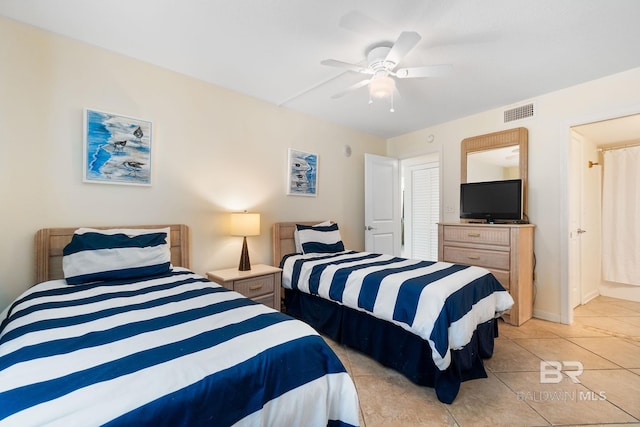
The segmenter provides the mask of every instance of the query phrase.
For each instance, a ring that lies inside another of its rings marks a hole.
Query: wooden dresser
[[[507,289],[514,299],[514,307],[503,315],[504,320],[512,325],[519,326],[532,317],[533,309],[533,270],[534,266],[533,247],[534,224],[484,224],[462,223],[439,223],[439,246],[438,257],[440,261],[484,267],[491,271],[501,284]]]

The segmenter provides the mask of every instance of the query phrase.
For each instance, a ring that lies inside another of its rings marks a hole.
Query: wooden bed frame
[[[324,221],[299,221],[297,222],[286,222],[274,223],[273,228],[273,266],[278,267],[284,255],[296,253],[295,247],[294,234],[296,228],[296,224],[309,225],[315,225]]]
[[[36,283],[63,278],[62,261],[62,252],[64,247],[70,242],[74,231],[81,227],[68,227],[66,228],[47,228],[38,230],[35,236],[36,262]],[[189,235],[189,230],[188,226],[181,224],[171,224],[169,225],[149,225],[127,226],[110,226],[90,227],[99,229],[122,228],[149,229],[163,228],[170,227],[171,257],[171,263],[175,266],[190,268]]]

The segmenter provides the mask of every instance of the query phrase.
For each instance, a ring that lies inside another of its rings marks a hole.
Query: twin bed
[[[226,289],[189,270],[188,228],[183,225],[163,226],[131,227],[116,230],[63,228],[42,230],[36,235],[38,284],[25,291],[0,316],[0,425],[20,426],[39,425],[152,425],[156,426],[245,425],[353,426],[360,424],[356,390],[344,367],[322,338],[308,325]]]
[[[282,265],[286,311],[304,323],[246,298],[190,271],[189,228],[183,225],[80,229],[68,228],[43,229],[36,234],[36,267],[38,284],[27,290],[0,314],[0,425],[138,425],[359,426],[359,407],[355,386],[341,363],[316,330],[399,371],[418,384],[434,387],[441,402],[453,402],[463,380],[486,377],[482,359],[492,356],[498,316],[514,302],[488,270],[451,264],[427,262],[345,250],[336,224],[309,222],[275,223],[273,230],[274,265]]]
[[[310,222],[275,223],[273,231],[273,263],[283,268],[284,305],[287,313],[306,322],[331,339],[367,354],[381,363],[402,373],[417,384],[434,387],[440,401],[450,403],[454,400],[463,381],[487,377],[482,360],[492,356],[498,317],[513,305],[513,298],[486,269],[455,264],[404,259],[391,256],[344,250],[337,224]]]

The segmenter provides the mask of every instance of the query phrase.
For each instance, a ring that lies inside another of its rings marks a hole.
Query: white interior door
[[[572,131],[570,150],[570,164],[569,209],[570,222],[569,251],[569,272],[570,300],[572,309],[598,295],[601,281],[601,172],[600,166],[588,167],[589,161],[597,162],[597,149],[595,144]]]
[[[400,206],[400,193],[398,159],[370,154],[365,154],[365,251],[399,256],[401,247]]]
[[[569,291],[569,298],[572,309],[580,304],[581,296],[581,271],[580,248],[580,237],[582,233],[580,213],[582,189],[582,184],[580,166],[582,162],[581,149],[581,140],[580,135],[572,131],[569,149],[569,185],[568,198],[569,220],[569,242],[568,251],[569,267],[568,271]]]
[[[602,281],[602,231],[601,227],[602,215],[602,169],[600,165],[588,166],[589,161],[598,162],[597,146],[593,141],[583,138],[581,146],[582,162],[581,175],[582,185],[581,206],[580,210],[581,220],[581,228],[584,232],[580,235],[581,287],[580,303],[583,304],[599,295],[599,288]]]

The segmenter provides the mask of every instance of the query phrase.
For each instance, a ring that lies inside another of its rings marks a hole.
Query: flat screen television
[[[523,217],[522,206],[522,179],[481,182],[467,183],[461,184],[460,191],[460,218],[467,219],[472,219],[485,220],[489,223],[500,222],[521,222]]]

